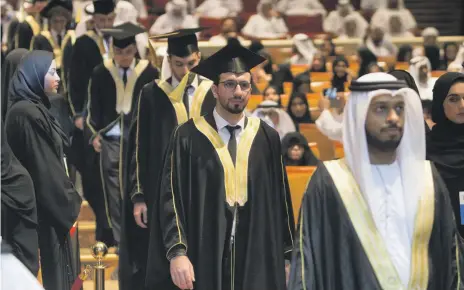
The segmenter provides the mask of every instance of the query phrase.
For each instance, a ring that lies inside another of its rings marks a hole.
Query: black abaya
[[[24,55],[28,53],[28,49],[19,48],[21,49],[16,49],[12,51],[6,56],[4,64],[2,68],[2,95],[1,97],[2,101],[1,105],[2,115],[2,120],[5,120],[7,110],[10,103],[9,98],[9,87],[10,81],[15,73],[16,69]]]

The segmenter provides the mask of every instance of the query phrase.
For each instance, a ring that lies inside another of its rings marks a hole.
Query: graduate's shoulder
[[[256,118],[259,120],[260,124],[260,129],[265,132],[266,135],[270,137],[270,141],[271,140],[275,141],[276,140],[280,142],[280,137],[278,133],[275,129],[270,126],[265,122],[256,117],[252,117],[252,118]]]
[[[307,200],[321,199],[325,199],[334,197],[337,193],[335,184],[332,176],[327,168],[329,164],[328,162],[339,162],[339,160],[334,160],[330,161],[324,161],[326,162],[319,161],[314,172],[311,177],[306,188],[305,195]]]
[[[196,119],[190,119],[186,122],[182,124],[177,126],[175,135],[182,138],[192,136],[193,131],[194,132],[197,132],[198,130],[195,124],[195,120],[198,120],[198,118]]]

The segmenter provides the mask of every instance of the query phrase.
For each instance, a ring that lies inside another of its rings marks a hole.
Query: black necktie
[[[57,34],[57,38],[58,46],[61,47],[62,43],[62,38],[61,34]]]
[[[124,88],[126,86],[127,82],[127,72],[129,68],[123,68],[123,75],[122,79],[124,84]]]
[[[235,165],[236,160],[237,146],[237,142],[235,136],[235,130],[242,128],[238,125],[236,126],[232,126],[228,125],[226,127],[230,134],[230,137],[228,145],[228,149],[231,157],[234,164]]]

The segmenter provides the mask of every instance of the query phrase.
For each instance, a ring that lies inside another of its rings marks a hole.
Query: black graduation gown
[[[257,118],[249,118],[237,148],[236,173],[228,151],[217,131],[212,114],[205,117],[190,120],[176,130],[170,145],[163,172],[160,199],[160,220],[166,256],[170,256],[171,252],[180,246],[186,247],[188,256],[193,265],[196,281],[194,285],[195,289],[230,289],[237,290],[286,289],[285,268],[285,259],[290,259],[293,246],[293,213],[286,173],[282,161],[279,135],[276,131]],[[231,230],[235,205],[239,204],[237,211],[237,225],[234,243],[231,243]],[[169,271],[169,261],[164,257],[165,271]]]
[[[39,267],[37,225],[37,209],[33,182],[29,174],[14,155],[12,150],[7,142],[4,127],[2,121],[1,128],[1,221],[1,233],[2,239],[12,246],[12,253],[36,276],[38,273]]]
[[[99,154],[96,154],[92,146],[84,136],[84,132],[91,130],[85,125],[84,131],[74,128],[72,139],[71,150],[68,160],[72,163],[81,174],[83,187],[84,197],[89,203],[96,216],[96,239],[105,243],[109,246],[114,246],[114,241],[110,226],[107,221],[105,214],[104,201],[101,195],[102,187],[100,176],[99,158]],[[101,38],[96,35],[94,31],[88,31],[85,35],[77,38],[72,49],[72,55],[69,67],[67,96],[73,119],[82,116],[86,117],[86,104],[88,100],[88,85],[94,68],[103,62],[103,57],[104,49]]]
[[[100,154],[101,175],[107,220],[112,227],[114,239],[119,243],[121,234],[121,199],[123,195],[124,185],[122,178],[124,176],[125,158],[121,160],[121,156],[126,156],[126,146],[133,115],[137,110],[138,97],[144,85],[152,81],[158,77],[159,73],[147,60],[137,60],[132,73],[128,78],[125,88],[118,69],[112,60],[108,60],[95,68],[90,83],[90,92],[88,108],[87,124],[92,135],[86,136],[86,140],[92,140],[97,134],[101,136],[102,150]],[[105,136],[117,123],[120,127],[121,133],[120,137]],[[118,114],[118,99],[124,100]]]
[[[6,121],[6,130],[8,141],[21,164],[27,169],[33,180],[36,197],[38,213],[40,259],[44,286],[48,290],[65,290],[70,289],[80,270],[74,268],[72,248],[69,232],[78,217],[82,200],[67,175],[64,163],[62,132],[58,132],[59,128],[49,116],[46,108],[42,105],[26,100],[22,100],[13,104],[8,113]]]
[[[145,282],[145,271],[148,267],[148,273],[152,273],[151,267],[158,263],[151,259],[164,259],[164,252],[161,241],[157,210],[157,198],[159,194],[159,183],[164,161],[164,157],[172,134],[179,123],[178,115],[181,119],[182,110],[186,108],[182,101],[182,95],[178,103],[174,101],[170,79],[165,81],[153,82],[145,86],[141,92],[137,112],[131,127],[130,140],[127,154],[131,161],[127,170],[126,196],[124,200],[123,213],[123,234],[121,243],[120,264],[133,269],[125,271],[120,267],[120,289],[140,289]],[[214,97],[209,89],[211,82],[200,78],[198,87],[195,93],[193,107],[200,109],[190,112],[190,115],[200,116],[212,112],[216,103]],[[133,214],[133,208],[135,202],[145,202],[148,208],[149,230],[140,228],[135,222]],[[147,253],[149,246],[149,239],[160,239],[150,251],[153,255],[148,256],[149,261],[147,266]],[[185,115],[181,122],[185,122],[189,115]],[[153,232],[153,236],[149,237],[149,232]],[[154,208],[157,214],[152,213]],[[173,104],[176,104],[176,110]]]
[[[41,29],[40,24],[36,21],[34,17],[28,14],[23,21],[15,20],[10,24],[11,30],[10,28],[10,33],[12,33],[12,40],[11,47],[9,43],[9,51],[17,48],[21,48],[30,49],[31,47],[31,42],[34,36],[39,35]]]
[[[390,260],[388,255],[381,255],[380,243],[367,247],[363,246],[360,238],[368,235],[356,232],[354,223],[339,191],[326,163],[320,164],[312,177],[302,202],[289,284],[289,290],[310,289],[337,290],[350,289],[362,290],[381,289],[402,289],[396,273],[386,271],[385,261]],[[434,167],[429,175],[433,180],[434,186],[430,185],[430,195],[422,199],[430,202],[419,202],[418,213],[422,210],[423,215],[416,215],[416,223],[421,218],[423,229],[429,229],[419,232],[421,237],[431,237],[421,242],[422,252],[416,252],[415,241],[413,242],[411,276],[423,278],[422,284],[415,284],[416,287],[407,289],[463,289],[463,271],[464,267],[462,251],[462,241],[456,233],[456,228],[446,187]],[[369,260],[368,253],[371,248],[378,256]],[[379,262],[384,266],[383,271],[375,271],[375,265]],[[349,191],[353,193],[352,187],[346,184]],[[382,277],[383,283],[379,281],[378,277]],[[416,226],[414,235],[418,235]],[[371,216],[367,209],[367,216]],[[352,174],[346,169],[347,174]],[[366,228],[367,232],[372,233]]]

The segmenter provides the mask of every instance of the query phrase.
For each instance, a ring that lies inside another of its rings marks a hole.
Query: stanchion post
[[[103,260],[107,253],[108,253],[108,249],[106,245],[102,242],[98,242],[92,246],[91,249],[92,256],[97,260],[97,263],[95,267],[94,265],[94,280],[95,290],[105,290],[105,270],[106,266],[103,264]]]

